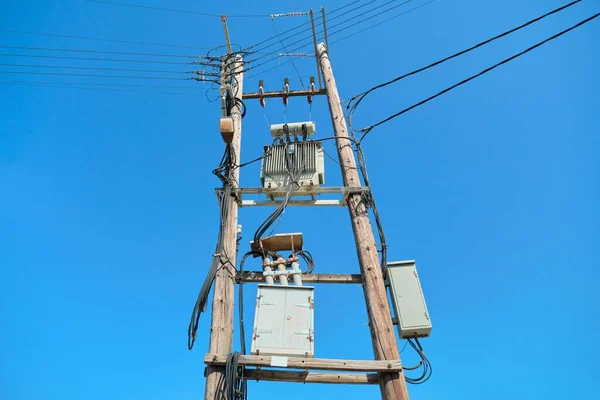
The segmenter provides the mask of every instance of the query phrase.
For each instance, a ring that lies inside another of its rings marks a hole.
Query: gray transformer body
[[[324,184],[324,153],[320,142],[312,141],[294,141],[289,143],[269,145],[264,147],[265,155],[262,161],[260,176],[262,187],[274,189],[281,188],[285,190],[290,187],[292,183],[288,169],[302,171],[298,180],[300,186],[300,190],[315,187]],[[286,155],[288,155],[288,161],[286,161]]]

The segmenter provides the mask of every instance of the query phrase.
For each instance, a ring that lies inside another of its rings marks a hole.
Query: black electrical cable
[[[227,264],[231,264],[235,270],[235,266],[230,258],[225,252],[223,237],[225,228],[225,224],[228,217],[229,206],[232,196],[232,179],[233,173],[232,162],[235,158],[232,147],[229,143],[226,148],[220,164],[213,172],[223,183],[223,188],[219,195],[220,213],[220,219],[217,243],[212,262],[193,309],[188,328],[188,348],[192,350],[195,340],[201,313],[205,311],[209,294],[218,271],[222,267]]]
[[[437,0],[431,0],[427,2],[403,12],[391,17],[384,20],[380,21],[376,24],[371,25],[365,28],[358,31],[352,33],[329,43],[330,46],[334,44],[350,38],[365,32],[366,31],[378,27],[387,22],[400,17],[418,9],[433,3]]]
[[[406,340],[408,343],[417,353],[420,356],[421,360],[417,365],[413,367],[409,367],[403,366],[403,369],[408,370],[415,370],[422,366],[423,366],[423,371],[420,377],[415,378],[405,377],[406,383],[416,384],[420,384],[424,383],[429,380],[432,374],[433,370],[431,363],[425,355],[422,347],[418,339],[416,337],[414,342],[410,338]]]
[[[244,274],[244,266],[246,259],[250,256],[262,256],[262,252],[251,250],[245,254],[241,259],[239,266],[239,272],[238,277],[239,281],[238,290],[238,311],[239,323],[240,339],[240,343],[242,354],[246,354],[245,332],[244,319],[244,303],[243,296]]]
[[[428,102],[438,97],[483,75],[493,70],[498,67],[507,63],[565,34],[591,21],[600,16],[600,12],[583,20],[569,28],[562,31],[528,48],[485,69],[480,72],[465,79],[441,91],[436,94],[425,99],[390,116],[374,124],[360,130],[363,134],[360,140],[361,142],[372,129],[385,123],[403,114]]]
[[[518,31],[533,24],[580,2],[582,0],[577,0],[553,10],[513,28],[479,43],[428,65],[397,77],[393,79],[378,85],[364,92],[354,96],[350,99],[345,109],[352,109],[351,114],[353,113],[356,108],[364,98],[372,92],[392,84],[408,77],[424,71],[477,49],[478,48]],[[353,106],[352,102],[357,99],[358,99]]]
[[[171,54],[153,53],[124,52],[114,51],[101,51],[97,50],[77,49],[54,48],[42,47],[18,46],[0,45],[0,48],[22,49],[27,50],[51,51],[66,52],[85,53],[106,54],[129,55],[144,56],[165,57],[188,58],[199,58],[196,56]]]
[[[291,143],[291,140],[287,125],[285,123],[284,128],[286,139],[283,145],[283,152],[285,156],[284,164],[289,177],[289,187],[285,197],[280,204],[257,229],[253,239],[255,244],[260,245],[261,240],[264,235],[269,229],[283,214],[294,192],[300,188],[299,181],[301,174],[305,171],[306,165],[306,160],[300,160],[296,158],[295,151],[291,152],[289,147]]]
[[[0,66],[42,68],[70,69],[85,70],[115,71],[137,72],[156,73],[170,73],[181,74],[179,73],[188,74],[194,71],[186,71],[164,70],[133,69],[121,68],[90,67],[71,66],[57,65],[50,65],[28,64],[1,63],[0,63]]]
[[[365,155],[359,142],[356,145],[357,156],[360,170],[365,184],[369,189],[369,191],[362,194],[362,200],[367,208],[371,208],[373,210],[373,214],[376,224],[380,241],[379,245],[381,256],[381,266],[384,280],[387,276],[387,244],[384,231],[383,226],[376,203],[371,191],[371,187],[366,164]]]
[[[343,25],[357,18],[359,18],[389,4],[398,1],[396,0],[390,0],[390,1],[351,17],[336,24],[332,25],[328,28],[330,31],[328,35],[330,37],[341,32],[354,27],[366,21],[388,12],[411,2],[413,0],[406,0],[400,3],[371,16],[333,32],[332,30],[337,27]],[[301,41],[307,40],[301,44],[289,51],[293,52],[303,48],[313,43],[313,36],[310,35],[296,41],[295,44]],[[278,49],[272,52],[248,61],[248,63],[254,63],[270,55],[278,53],[280,49]],[[249,69],[255,69],[278,58],[278,55],[248,68]],[[324,32],[324,29],[315,33],[320,34]],[[328,21],[330,22],[336,18],[332,18]]]
[[[114,5],[141,8],[162,11],[174,12],[188,14],[198,15],[212,17],[217,17],[221,18],[223,14],[208,13],[204,12],[199,12],[187,10],[175,9],[160,7],[139,4],[125,3],[112,1],[102,0],[85,0],[89,2],[100,3]],[[271,14],[233,14],[231,15],[227,14],[226,17],[229,18],[246,18],[269,17]]]
[[[409,2],[407,1],[398,5],[394,6],[375,15],[356,22],[351,25],[338,30],[338,31],[329,32],[328,37],[332,37],[341,32],[354,27],[358,26],[366,21],[370,19],[386,13]],[[250,79],[259,75],[265,73],[281,66],[289,63],[291,61],[288,60],[276,66],[270,67],[256,72],[247,78]],[[298,51],[314,43],[311,39],[295,47],[290,52]],[[278,58],[277,56],[272,58],[255,65],[253,65],[247,69],[249,70],[256,69]],[[355,18],[356,17],[352,17],[335,25],[334,26],[338,26],[343,24]],[[373,10],[370,10],[358,15],[359,17]],[[323,31],[318,31],[316,35],[323,33]],[[249,61],[254,63],[257,59],[253,60]],[[304,39],[310,39],[308,37]]]
[[[246,162],[240,164],[237,168],[241,168],[254,163],[262,160],[268,157],[272,154],[273,145],[275,145],[277,141],[277,139],[275,139],[272,144],[272,145],[267,147],[261,156]]]
[[[311,274],[314,270],[315,266],[314,260],[312,255],[309,251],[305,250],[301,250],[297,252],[296,251],[296,255],[302,257],[306,263],[307,265],[307,270],[303,273],[307,274]]]
[[[240,107],[241,111],[241,118],[243,119],[246,115],[246,111],[247,111],[245,103],[243,102],[241,98],[237,97],[235,97],[234,100],[234,104],[239,107]]]
[[[364,206],[373,210],[373,214],[377,228],[380,241],[379,246],[381,255],[380,260],[383,276],[386,277],[387,273],[387,246],[384,229],[376,203],[373,196],[372,197],[370,182],[366,165],[365,156],[359,141],[358,142],[354,136],[354,132],[350,131],[351,136],[344,138],[340,138],[335,136],[322,138],[318,138],[320,142],[331,140],[345,139],[351,142],[354,146],[354,150],[357,154],[358,165],[357,169],[361,172],[364,184],[370,191],[362,194],[362,202]],[[345,169],[351,168],[344,164],[342,164],[329,155],[328,155],[331,159]]]
[[[110,42],[143,45],[155,46],[159,47],[180,48],[189,49],[204,50],[208,50],[205,47],[187,46],[167,44],[160,44],[156,43],[122,40],[100,38],[84,36],[71,35],[36,32],[23,31],[19,30],[0,29],[0,32],[31,35],[44,36],[66,38],[84,40],[88,40]]]
[[[299,78],[301,85],[302,88],[304,88],[304,85],[302,77],[298,69],[297,68],[292,56],[289,56],[289,53],[285,45],[281,39],[280,38],[276,28],[274,20],[272,22],[272,26],[275,33],[283,49],[288,56],[296,73]]]
[[[280,39],[282,41],[290,40],[294,40],[294,45],[301,41],[309,39],[311,44],[313,40],[312,30],[312,26],[309,27],[303,30],[292,35],[287,36]],[[371,0],[350,10],[343,14],[328,18],[328,23],[338,18],[343,17],[347,15],[376,1],[377,0]],[[271,55],[278,53],[282,48],[278,46],[275,50],[268,52],[264,53],[259,57],[249,60],[248,63],[253,63]],[[306,32],[311,32],[308,36],[304,36],[304,37],[300,39],[296,38],[301,34]],[[373,10],[368,10],[349,19],[353,19],[369,12]],[[263,51],[274,45],[270,45],[259,49],[256,51]],[[336,26],[344,23],[348,20],[340,22]],[[315,33],[320,34],[325,31],[318,31]],[[264,62],[260,64],[253,67],[257,67],[264,64]],[[265,62],[271,61],[278,57],[276,57]],[[295,48],[295,49],[291,51],[295,51],[299,48]],[[392,2],[398,0],[390,0]],[[276,40],[278,38],[275,36]],[[301,46],[304,47],[305,45]]]
[[[247,400],[247,383],[244,378],[244,367],[239,365],[239,360],[240,352],[232,352],[227,358],[225,368],[225,372],[217,384],[217,388],[214,399],[217,400]]]
[[[43,87],[50,88],[67,89],[90,90],[97,91],[120,92],[124,92],[146,94],[176,95],[193,96],[200,96],[192,93],[162,92],[148,91],[141,91],[122,89],[115,89],[99,87],[93,87],[79,86],[76,84],[45,83],[13,81],[0,81],[0,84],[5,85],[30,86],[35,87]]]
[[[243,50],[249,51],[254,48],[272,40],[277,40],[277,36],[273,36],[268,38],[247,47]],[[331,11],[326,15],[330,16],[362,0],[356,0],[352,2],[347,4],[346,4]],[[287,30],[287,33],[290,33],[298,29],[307,25],[311,25],[311,22],[307,22],[298,25],[294,27]],[[294,37],[300,34],[311,30],[312,28],[310,27],[300,32],[298,32],[291,36],[283,39],[284,40]],[[258,53],[264,49],[268,48],[272,46],[276,43],[261,47],[255,51],[251,51],[251,53]],[[314,18],[316,22],[323,18],[322,17],[318,15]],[[377,0],[373,0],[365,4],[367,5]],[[355,10],[351,10],[347,12],[351,12]]]
[[[160,89],[170,89],[182,90],[195,89],[195,87],[191,85],[187,87],[182,86],[146,85],[124,84],[95,83],[69,82],[61,82],[39,81],[3,81],[6,83],[18,83],[29,84],[52,85],[63,85],[84,86],[107,87],[114,87],[137,88]],[[195,96],[200,96],[195,94],[191,94]]]
[[[78,74],[64,73],[44,72],[22,71],[10,71],[0,70],[0,74],[12,74],[35,75],[64,76],[90,77],[101,78],[133,79],[141,79],[164,80],[175,80],[179,81],[184,80],[189,80],[193,78],[183,78],[161,77],[151,77],[133,76],[113,75],[91,74]],[[206,79],[207,82],[211,80]]]
[[[33,58],[56,59],[77,60],[92,61],[115,62],[133,63],[154,64],[183,65],[202,65],[219,69],[219,66],[211,64],[198,62],[182,62],[160,61],[141,60],[123,59],[104,58],[84,57],[60,56],[39,55],[29,54],[4,53],[0,53],[0,56],[7,57],[22,57]]]

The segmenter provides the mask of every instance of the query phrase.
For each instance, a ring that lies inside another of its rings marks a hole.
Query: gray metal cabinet
[[[259,285],[256,307],[251,352],[253,354],[284,356],[295,356],[314,357],[314,288],[305,286],[291,286]]]
[[[398,321],[399,332],[401,338],[410,338],[429,337],[432,326],[417,272],[415,261],[409,261],[390,262],[387,264],[388,270],[388,282],[391,292],[392,299]]]

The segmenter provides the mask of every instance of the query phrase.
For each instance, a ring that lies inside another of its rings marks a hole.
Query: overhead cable
[[[258,46],[270,41],[277,39],[276,35],[268,38],[249,46],[244,49],[248,51]],[[356,0],[352,2],[344,5],[333,10],[328,13],[328,15],[334,14],[339,11],[362,0]],[[305,26],[311,24],[311,22],[305,22],[287,30],[287,33],[293,32],[297,29]],[[320,20],[320,16],[315,17],[315,21]],[[311,28],[309,28],[301,32],[309,31]],[[258,51],[253,51],[254,54],[261,50],[256,50]],[[267,47],[271,46],[272,44],[268,46]],[[370,1],[372,2],[376,0]]]
[[[411,2],[413,0],[407,0],[399,4],[393,6],[376,14],[358,21],[353,24],[329,33],[329,37],[335,36],[337,34],[348,29],[355,27],[371,19]],[[384,4],[347,19],[331,26],[329,29],[343,25],[350,21],[354,20],[356,18],[361,17],[373,11],[391,3],[397,0],[393,0],[385,3]],[[309,45],[313,44],[312,36],[304,38],[302,43],[288,51],[291,52],[297,51],[304,48]],[[278,57],[274,57],[255,65],[251,65],[248,69],[249,70],[255,69],[268,63],[277,58]],[[258,61],[266,56],[261,56],[251,61],[253,62]],[[260,72],[263,73],[274,68],[270,68]],[[323,30],[316,33],[319,34],[323,33]],[[257,75],[255,74],[248,77],[250,78]],[[277,53],[277,50],[271,54]]]
[[[189,14],[220,18],[223,14],[210,13],[193,11],[152,6],[139,4],[116,2],[112,1],[100,0],[87,0],[88,2],[101,3],[122,6],[140,8],[172,12]],[[233,14],[231,15],[227,15],[227,18],[246,18],[269,17],[271,14]]]
[[[431,0],[427,2],[396,15],[379,22],[377,24],[373,24],[365,28],[350,34],[334,41],[329,44],[334,44],[355,36],[364,32],[371,29],[378,27],[387,22],[400,17],[418,9],[435,2],[437,0]],[[335,32],[338,33],[340,32]]]
[[[289,34],[298,28],[300,28],[309,25],[309,27],[293,34],[282,37],[281,40],[285,41],[290,39],[294,39],[303,33],[312,31],[312,22],[306,22],[288,30],[286,33]],[[372,0],[347,11],[346,13],[329,18],[329,22],[338,18],[346,15],[373,3],[378,0]],[[257,48],[257,50],[251,50],[258,45],[248,46],[245,50],[254,53],[261,52],[268,49],[277,44],[277,42]],[[282,48],[280,47],[275,50],[270,52],[264,53],[265,55],[249,61],[254,61],[276,53]],[[355,1],[330,12],[329,15],[335,14],[338,11],[355,3]],[[323,18],[318,14],[314,19],[316,22]],[[279,40],[277,36],[273,36],[267,40]],[[312,33],[311,35],[299,40],[303,40],[307,38],[312,38]]]
[[[363,134],[360,140],[361,141],[366,137],[368,133],[376,127],[381,125],[401,115],[426,103],[448,92],[473,80],[493,70],[498,67],[507,63],[565,34],[591,21],[600,16],[600,12],[586,19],[585,19],[569,28],[562,31],[528,48],[485,69],[480,72],[465,79],[441,91],[434,95],[429,97],[386,118],[378,122],[360,130]]]
[[[576,0],[542,15],[518,26],[502,33],[456,53],[423,67],[402,75],[384,83],[378,85],[364,92],[354,96],[350,99],[346,107],[348,109],[352,107],[352,102],[358,98],[356,106],[369,94],[379,89],[387,86],[408,77],[424,71],[472,51],[487,44],[511,34],[537,22],[547,17],[564,10],[580,2],[582,0]]]
[[[72,35],[60,34],[37,32],[24,31],[18,30],[0,29],[0,32],[31,35],[44,36],[65,38],[98,41],[120,43],[141,45],[145,45],[161,47],[190,49],[205,50],[209,50],[205,47],[188,46],[168,44],[162,44],[147,42],[132,41],[128,40],[123,40],[100,38],[84,36]]]
[[[141,91],[122,89],[115,89],[99,87],[92,87],[80,86],[76,84],[66,84],[44,83],[34,83],[15,81],[1,81],[0,79],[0,84],[5,85],[27,86],[52,88],[67,89],[92,90],[97,91],[122,92],[126,92],[144,94],[178,95],[191,96],[200,96],[195,94],[191,93],[164,92],[148,91]]]
[[[147,56],[164,57],[187,58],[197,58],[196,56],[173,54],[149,53],[128,52],[112,51],[105,51],[82,49],[74,49],[56,48],[40,47],[18,46],[0,45],[0,48],[22,49],[29,50],[53,51],[66,52],[88,53],[105,54],[130,55]]]
[[[183,65],[189,65],[194,64],[212,67],[219,68],[219,66],[214,64],[199,62],[184,62],[162,61],[141,60],[125,59],[102,58],[88,57],[60,56],[56,56],[33,54],[0,53],[0,56],[9,57],[43,58],[48,59],[62,59],[73,60],[96,61],[116,62],[133,63],[156,64]]]
[[[162,77],[150,77],[132,76],[114,75],[92,74],[79,74],[63,73],[45,72],[23,71],[8,71],[0,70],[0,74],[13,74],[36,75],[63,76],[91,77],[106,78],[129,79],[142,79],[165,80],[190,80],[193,78],[184,78]],[[207,82],[212,80],[206,79]]]
[[[288,56],[296,73],[299,78],[302,87],[304,88],[304,85],[302,77],[300,73],[297,68],[292,56]],[[272,21],[272,26],[274,31],[279,39],[279,35],[276,28],[275,23],[276,22]],[[286,47],[280,38],[279,41],[287,55],[288,53]],[[281,57],[281,55],[278,56]]]
[[[197,90],[196,86],[192,85],[186,87],[182,86],[147,85],[129,84],[96,83],[69,82],[62,82],[40,81],[3,81],[6,83],[14,83],[33,84],[56,85],[76,85],[85,86],[108,87],[117,87],[140,88],[165,89],[183,89],[185,90],[190,89]]]
[[[329,27],[330,30],[355,19],[363,16],[399,0],[389,0],[387,2],[355,15]],[[251,60],[247,62],[253,63],[266,57],[273,54],[277,54],[281,48],[277,48],[276,50]],[[406,0],[382,12],[387,12],[403,5],[413,0]],[[300,41],[310,40],[311,44],[313,41],[313,34],[306,36],[302,39],[296,40],[295,44]],[[371,1],[349,11],[349,13],[372,3],[374,1]],[[328,21],[330,22],[340,17],[346,16],[346,14],[342,14],[331,18]],[[275,58],[270,59],[252,67],[255,68],[269,62]],[[300,48],[305,47],[308,43],[296,48],[296,50],[291,50],[291,52],[295,51]],[[324,29],[316,33],[319,34],[324,33]],[[330,36],[334,35],[334,31],[328,35]],[[356,25],[351,25],[345,29],[355,26]],[[312,32],[312,27],[304,31],[311,30]],[[381,14],[381,12],[375,15],[376,16]],[[368,19],[373,18],[372,17],[366,18]],[[290,39],[288,38],[284,40]]]
[[[121,71],[134,72],[159,73],[172,73],[179,74],[181,73],[186,74],[193,73],[193,71],[185,71],[163,70],[134,69],[120,68],[89,67],[72,66],[56,65],[46,65],[26,64],[4,63],[0,63],[0,66],[13,66],[17,67],[40,68],[47,68],[66,69],[89,70]]]

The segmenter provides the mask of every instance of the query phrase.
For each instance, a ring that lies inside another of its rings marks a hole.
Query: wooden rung
[[[313,372],[304,372],[273,370],[246,369],[244,375],[244,380],[254,380],[294,382],[309,383],[347,384],[378,384],[378,379],[377,374],[373,373],[353,374],[344,374]]]
[[[318,283],[341,284],[362,284],[362,276],[359,274],[302,274],[301,276],[303,283],[314,284]],[[243,281],[251,283],[265,283],[264,277],[262,272],[255,272],[252,271],[243,273]],[[236,282],[239,283],[240,279],[239,274],[236,278]]]
[[[400,360],[350,360],[328,359],[311,358],[289,357],[277,357],[277,363],[272,363],[272,356],[240,355],[238,359],[238,364],[242,366],[267,367],[277,367],[281,368],[281,360],[286,358],[286,364],[283,368],[343,371],[385,372],[400,372],[402,368]],[[222,355],[206,354],[204,360],[205,364],[218,365],[225,365],[228,355]]]

